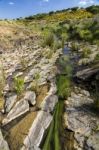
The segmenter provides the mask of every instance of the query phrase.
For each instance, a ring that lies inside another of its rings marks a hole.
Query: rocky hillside
[[[15,20],[1,20],[0,23],[0,150],[52,150],[91,150],[99,150],[99,93],[99,40],[99,6],[94,6],[84,9],[74,8],[55,12],[51,12],[48,14],[39,14],[35,16],[31,16],[26,18],[19,18]]]
[[[45,130],[49,125],[52,119],[52,115],[49,113],[53,111],[53,110],[56,103],[57,103],[58,99],[56,95],[55,96],[57,88],[56,90],[55,80],[54,78],[56,74],[56,68],[55,63],[59,56],[61,52],[61,50],[57,50],[50,58],[49,60],[48,55],[48,54],[50,50],[49,48],[43,48],[38,45],[39,39],[38,35],[33,35],[30,43],[28,45],[24,44],[18,48],[7,51],[6,50],[2,50],[1,57],[1,78],[0,82],[1,86],[0,109],[1,110],[0,117],[1,126],[5,136],[11,149],[17,149],[21,148],[21,145],[25,145],[29,148],[29,140],[31,140],[32,144],[32,145],[39,146],[40,143]],[[1,135],[0,137],[2,142],[0,146],[1,149],[9,149]],[[24,147],[21,149],[25,149]],[[41,123],[42,120],[42,125]]]

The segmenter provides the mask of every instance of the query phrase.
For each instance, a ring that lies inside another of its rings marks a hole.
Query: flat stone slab
[[[18,95],[14,94],[10,96],[5,99],[5,103],[4,108],[6,113],[8,113],[10,111],[17,100],[17,96]]]
[[[8,144],[3,137],[1,130],[0,131],[0,150],[10,150]]]
[[[55,95],[57,91],[57,87],[56,86],[55,81],[52,81],[50,86],[51,86],[49,91],[47,95],[41,104],[41,109],[44,111],[51,112],[54,110],[56,103],[57,105],[58,100],[58,96],[56,95]]]
[[[50,113],[42,111],[40,111],[37,116],[32,125],[29,131],[29,133],[25,139],[24,142],[24,147],[23,145],[22,150],[26,150],[25,148],[33,150],[31,148],[35,146],[39,147],[40,144],[44,134],[45,130],[47,129],[51,122],[53,117],[52,117]]]
[[[88,79],[90,77],[95,74],[99,72],[99,65],[97,65],[91,68],[86,68],[82,70],[77,72],[75,76],[76,77],[81,79],[84,80]]]
[[[46,97],[45,98],[42,103],[41,105],[41,109],[44,111],[51,112],[53,112],[54,109],[56,104],[57,104],[58,100],[58,97],[55,95],[49,95]]]
[[[27,91],[25,94],[25,95],[24,99],[28,101],[30,104],[34,106],[36,103],[36,96],[35,92],[31,91]]]
[[[75,149],[79,149],[81,150],[85,149],[85,142],[87,142],[87,149],[90,150],[91,150],[91,146],[88,147],[88,144],[93,143],[93,150],[99,150],[96,148],[94,148],[96,144],[97,148],[98,147],[95,142],[93,135],[92,136],[94,129],[98,126],[99,122],[98,116],[92,111],[92,106],[94,101],[95,100],[91,99],[89,92],[83,89],[79,89],[78,87],[79,94],[77,91],[77,87],[76,90],[74,88],[74,92],[72,92],[70,97],[64,102],[66,103],[65,112],[66,112],[64,116],[65,125],[69,130],[73,131],[75,140],[78,144],[74,145]],[[86,141],[88,138],[89,136],[89,140],[87,141]],[[97,136],[96,139],[98,139]]]
[[[29,105],[28,101],[27,101],[23,99],[18,102],[16,104],[13,108],[8,114],[6,118],[4,119],[2,123],[4,124],[2,125],[5,125],[12,121],[13,120],[19,117],[29,111]]]

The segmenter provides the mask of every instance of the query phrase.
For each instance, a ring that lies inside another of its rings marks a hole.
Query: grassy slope
[[[91,18],[95,15],[93,13],[88,11],[84,9],[80,9],[75,11],[74,10],[70,11],[71,10],[67,11],[69,10],[58,11],[51,14],[52,13],[46,14],[40,14],[35,16],[29,17],[23,19],[11,20],[0,21],[0,47],[3,49],[10,49],[16,47],[20,42],[27,40],[25,39],[30,39],[30,37],[36,34],[37,35],[42,35],[41,33],[46,29],[44,28],[51,29],[57,29],[55,28],[60,26],[58,25],[63,22],[64,22],[68,23],[69,21],[74,22],[74,21],[76,22],[83,19],[87,18]]]
[[[11,20],[13,21],[6,20],[8,21],[0,21],[0,48],[4,50],[16,48],[14,47],[17,47],[21,45],[19,44],[23,42],[24,44],[24,41],[30,41],[31,43],[31,39],[30,37],[37,35],[39,36],[39,31],[35,32],[37,31],[33,28],[32,29],[25,25],[23,22],[19,21]]]

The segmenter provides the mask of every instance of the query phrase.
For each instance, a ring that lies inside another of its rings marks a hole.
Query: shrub
[[[57,87],[58,91],[57,92],[59,97],[63,99],[67,98],[68,97],[71,90],[71,80],[72,72],[72,68],[70,64],[70,61],[68,56],[63,56],[59,61],[60,67],[62,70],[63,75],[59,75],[57,78]]]
[[[86,29],[87,30],[82,29],[84,30],[80,30],[79,35],[81,39],[87,41],[91,41],[93,37],[91,31],[90,31]]]
[[[83,48],[83,50],[82,57],[86,58],[87,57],[91,54],[91,49],[87,47]]]
[[[50,32],[48,32],[44,34],[43,38],[44,38],[42,42],[42,46],[45,47],[47,46],[52,47],[52,46],[54,42],[54,34]]]
[[[53,50],[56,50],[61,48],[62,46],[61,41],[57,40],[55,40],[53,44]]]
[[[78,48],[78,46],[79,45],[74,42],[73,43],[72,41],[71,46],[72,51],[78,51],[79,46]]]
[[[59,27],[56,27],[55,31],[55,35],[59,38],[61,38],[62,32],[62,27],[58,26]]]
[[[40,87],[37,80],[34,80],[31,84],[30,90],[34,91],[37,95],[38,95],[40,91]]]
[[[61,75],[57,78],[57,85],[58,91],[57,89],[58,96],[62,98],[63,99],[67,98],[69,95],[71,90],[70,87],[70,79],[68,77]]]
[[[38,82],[40,78],[40,74],[38,72],[34,75],[34,79],[32,83],[31,84],[30,90],[31,88],[31,90],[36,92],[38,94],[40,92],[40,88]]]
[[[95,14],[99,13],[99,6],[98,5],[96,6],[92,5],[94,6],[90,6],[86,8],[86,10],[94,14]]]
[[[24,89],[24,79],[17,77],[15,77],[14,80],[14,87],[18,95],[21,95]]]
[[[65,43],[68,39],[68,34],[66,33],[62,33],[61,37],[62,39],[62,48],[64,48],[64,45]]]

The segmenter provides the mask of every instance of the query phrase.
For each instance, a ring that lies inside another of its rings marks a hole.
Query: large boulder
[[[42,111],[40,111],[37,116],[32,125],[29,131],[29,133],[25,139],[24,142],[24,147],[23,145],[22,150],[26,150],[25,148],[29,149],[33,150],[32,149],[34,146],[39,147],[40,144],[45,131],[48,127],[50,124],[52,120],[52,117],[50,113]]]
[[[51,112],[53,112],[54,109],[56,104],[58,101],[58,97],[55,95],[50,95],[48,96],[44,99],[44,100],[41,105],[41,109],[44,111]]]
[[[41,104],[41,109],[45,111],[52,112],[53,111],[55,106],[58,101],[58,97],[54,94],[57,92],[57,88],[54,80],[52,82],[51,80],[51,85],[49,86],[51,86],[47,96],[45,98]]]
[[[29,111],[29,105],[28,101],[24,100],[23,98],[22,100],[18,101],[11,111],[9,112],[7,116],[3,121],[3,125],[5,125],[12,121],[13,120],[21,116],[27,112]]]
[[[35,92],[31,91],[27,91],[24,98],[26,100],[32,105],[34,106],[36,103],[36,96]]]
[[[74,90],[71,94],[71,96],[66,100],[65,104],[66,104],[64,117],[65,127],[72,131],[74,134],[74,138],[76,142],[74,144],[74,149],[78,149],[82,150],[85,149],[92,150],[90,149],[97,150],[99,149],[99,143],[98,145],[99,139],[99,133],[94,135],[93,136],[93,132],[97,127],[99,123],[99,119],[98,118],[96,114],[95,116],[93,109],[92,110],[94,100],[92,99],[91,98],[89,92],[83,89],[78,88],[79,94],[77,91],[77,86],[76,88],[76,94],[75,92],[75,88]],[[87,144],[87,149],[86,147]]]
[[[53,111],[55,106],[58,101],[58,99],[57,95],[54,94],[57,92],[57,88],[55,82],[56,81],[51,81],[51,86],[47,96],[45,98],[41,104],[41,109],[45,111],[52,112]]]
[[[82,70],[82,68],[79,72],[78,70],[75,76],[74,74],[74,76],[82,80],[86,80],[99,72],[99,65],[95,65],[97,66],[92,66],[94,67],[90,68],[87,67]]]
[[[10,111],[17,100],[17,95],[15,94],[13,94],[11,95],[5,99],[5,103],[4,108],[6,113],[8,113]]]
[[[55,81],[53,81],[55,80],[51,81],[51,85],[50,89],[49,94],[53,95],[56,94],[57,90],[57,87]]]
[[[7,143],[3,137],[1,130],[0,131],[0,150],[9,150],[9,147]]]

